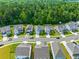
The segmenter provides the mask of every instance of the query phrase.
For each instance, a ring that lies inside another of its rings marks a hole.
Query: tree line
[[[58,4],[58,2],[54,4],[53,2],[51,3],[52,0],[48,3],[47,3],[49,0],[45,2],[45,1],[42,0],[38,1],[31,2],[28,0],[29,1],[24,1],[23,3],[23,1],[19,3],[15,1],[7,2],[0,2],[0,26],[10,25],[17,24],[36,24],[34,25],[43,24],[59,24],[59,22],[64,23],[71,21],[78,21],[79,19],[79,3],[77,2],[59,2]]]

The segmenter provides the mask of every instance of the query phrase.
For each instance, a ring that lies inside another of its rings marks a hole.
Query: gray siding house
[[[27,44],[23,43],[19,45],[18,45],[16,49],[16,53],[15,56],[16,54],[16,59],[30,59],[31,55],[31,46]]]
[[[44,45],[38,46],[39,45],[35,46],[34,53],[34,59],[50,59],[49,50],[48,49],[48,45]]]
[[[75,43],[71,42],[71,43],[67,43],[67,46],[69,50],[69,52],[71,54],[72,59],[79,59],[79,44],[78,44],[75,42]],[[76,44],[75,43],[76,43]]]
[[[53,59],[66,59],[65,55],[64,54],[63,50],[60,45],[59,43],[54,42],[52,43],[51,44],[51,49],[53,57]]]

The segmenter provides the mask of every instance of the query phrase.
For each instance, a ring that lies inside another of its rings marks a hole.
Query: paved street
[[[74,35],[67,37],[58,39],[56,38],[36,38],[32,39],[26,38],[22,37],[24,38],[20,38],[20,37],[16,39],[12,39],[12,41],[8,41],[0,42],[0,46],[2,44],[6,45],[7,44],[14,43],[20,41],[28,41],[33,42],[38,41],[45,42],[49,42],[53,41],[56,42],[67,41],[68,42],[72,40],[78,40],[79,38],[79,33],[78,35]]]

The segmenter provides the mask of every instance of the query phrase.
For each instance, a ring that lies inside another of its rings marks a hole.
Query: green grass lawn
[[[79,28],[77,32],[79,33]]]
[[[10,28],[11,30],[11,37],[15,36],[14,35],[14,28],[11,24]]]
[[[2,41],[2,34],[0,32],[0,41]]]
[[[11,59],[15,59],[15,53],[16,47],[21,43],[15,43],[17,44],[12,44],[10,48],[11,49],[10,53],[10,57]]]
[[[56,37],[60,37],[60,35],[58,31],[54,30],[53,30],[50,32],[51,38]]]
[[[79,39],[75,41],[77,42],[75,43],[78,43],[79,45]]]
[[[71,30],[74,32],[78,32],[79,30]]]
[[[0,56],[1,54],[0,59],[4,58],[2,59],[15,59],[15,55],[16,57],[15,53],[16,47],[22,42],[17,42],[13,43],[10,44],[6,45],[5,45],[1,47],[0,48]],[[33,57],[34,53],[34,48],[36,44],[37,43],[33,43],[29,42],[28,45],[29,43],[32,47],[31,58],[34,58],[34,55]],[[5,53],[4,55],[3,53],[4,51]],[[3,54],[3,56],[1,55]]]
[[[18,45],[22,42],[16,42],[14,43],[8,44],[1,47],[0,48],[0,56],[1,54],[0,59],[15,59],[15,50],[17,46]],[[5,52],[5,53],[4,54],[4,52]]]
[[[46,36],[46,34],[44,30],[42,30],[39,35],[40,35],[41,38],[45,38]]]
[[[65,36],[71,36],[73,34],[69,31],[68,30],[65,34]]]
[[[50,43],[48,43],[49,52],[50,56],[50,59],[54,59],[53,58],[51,47]]]

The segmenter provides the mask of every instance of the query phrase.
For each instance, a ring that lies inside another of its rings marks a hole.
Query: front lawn
[[[16,43],[12,43],[7,45],[5,45],[1,47],[0,48],[0,56],[1,54],[0,59],[15,59],[15,50],[18,44],[20,44],[20,42],[18,43],[17,41]]]
[[[0,32],[0,41],[2,41],[2,34]]]
[[[46,34],[44,30],[42,30],[39,35],[41,37],[45,38],[46,36]]]
[[[50,34],[52,38],[55,37],[59,37],[60,35],[58,31],[54,30],[53,29],[50,33]]]
[[[65,36],[69,36],[73,34],[69,31],[66,31],[65,34]]]

